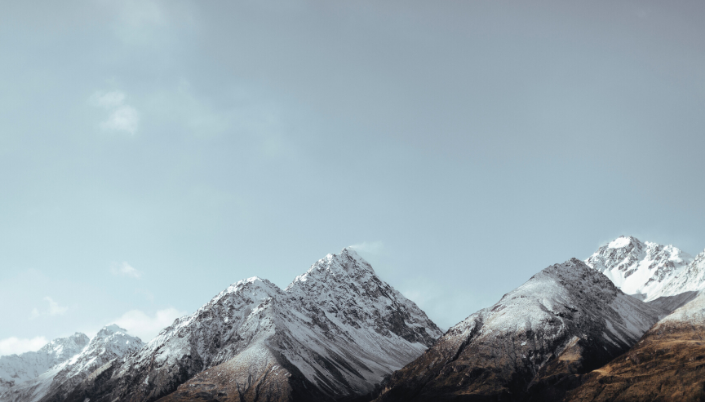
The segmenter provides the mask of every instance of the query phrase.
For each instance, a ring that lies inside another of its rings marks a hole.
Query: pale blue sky
[[[705,138],[705,6],[698,2],[522,2],[316,1],[97,1],[0,2],[0,345],[0,354],[76,331],[92,332],[114,320],[145,337],[181,313],[191,313],[232,282],[257,274],[283,287],[324,255],[354,244],[384,279],[416,302],[444,329],[493,302],[544,267],[573,257],[586,258],[600,245],[622,234],[675,245],[694,255],[705,248],[705,188],[703,182]]]

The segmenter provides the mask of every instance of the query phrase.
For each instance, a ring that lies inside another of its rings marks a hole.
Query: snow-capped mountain
[[[358,396],[371,392],[382,379],[418,356],[440,336],[441,332],[416,305],[377,277],[370,265],[350,249],[344,249],[339,255],[328,254],[283,290],[266,280],[251,278],[231,285],[192,315],[178,319],[135,355],[102,367],[68,396],[67,400],[83,402],[88,397],[92,402],[119,400],[133,401],[172,400],[191,400],[195,397],[219,399],[238,396],[242,400],[274,400],[331,401]]]
[[[700,292],[695,298],[662,319],[647,332],[637,344],[620,358],[615,359],[605,366],[588,374],[582,379],[580,387],[570,392],[566,400],[574,402],[651,401],[690,401],[703,400],[705,385],[705,311],[705,292]]]
[[[54,366],[67,360],[80,352],[89,343],[89,339],[85,334],[77,333],[69,337],[55,339],[35,352],[28,352],[18,355],[4,356],[0,357],[0,395],[12,386],[32,379]]]
[[[109,362],[127,356],[140,350],[144,345],[141,339],[127,334],[126,330],[116,325],[110,325],[101,329],[81,353],[60,366],[58,371],[51,384],[50,390],[40,401],[45,402],[60,402],[65,400],[68,393],[77,385],[97,369]]]
[[[696,256],[685,269],[680,270],[678,274],[665,285],[662,292],[666,295],[675,295],[689,292],[696,293],[705,290],[705,250]]]
[[[683,272],[693,260],[690,255],[671,245],[662,245],[650,242],[643,242],[633,237],[622,236],[601,247],[584,262],[588,265],[606,275],[618,287],[624,292],[649,302],[661,297],[674,296],[683,292],[668,285]]]
[[[656,322],[661,311],[619,290],[608,278],[576,258],[565,263],[553,265],[535,275],[523,285],[505,295],[500,301],[491,307],[479,311],[453,327],[425,353],[401,370],[395,372],[376,401],[498,400],[556,400],[568,389],[577,386],[577,375],[599,367],[627,350]]]
[[[115,325],[103,327],[89,343],[70,358],[59,363],[33,378],[13,386],[0,396],[0,400],[8,402],[64,401],[67,393],[92,372],[109,361],[139,350],[144,344],[139,338],[127,335],[127,331]],[[77,334],[82,336],[88,339],[84,334]]]

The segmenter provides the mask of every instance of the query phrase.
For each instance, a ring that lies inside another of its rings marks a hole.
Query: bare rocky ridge
[[[605,401],[700,401],[705,400],[705,294],[701,293],[697,297],[657,323],[631,350],[602,367],[584,376],[582,385],[568,394],[566,400],[572,402]]]
[[[376,402],[404,401],[502,401],[559,400],[566,391],[579,385],[580,375],[599,367],[628,350],[657,320],[662,312],[633,297],[624,294],[605,276],[578,260],[574,259],[564,263],[551,266],[538,273],[523,285],[506,295],[494,306],[479,311],[452,328],[423,355],[392,375]]]
[[[265,280],[251,278],[232,285],[192,315],[177,320],[135,355],[107,364],[92,374],[66,398],[71,401],[153,401],[163,397],[167,400],[202,400],[341,401],[361,396],[373,391],[375,384],[419,355],[442,334],[417,306],[378,278],[371,266],[350,249],[345,249],[339,254],[325,256],[283,290]]]

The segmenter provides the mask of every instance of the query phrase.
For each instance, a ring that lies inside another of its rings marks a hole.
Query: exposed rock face
[[[49,390],[45,396],[39,400],[43,402],[60,402],[65,400],[67,395],[73,388],[90,375],[93,371],[110,362],[136,352],[145,345],[139,338],[128,335],[126,330],[116,325],[111,325],[102,328],[81,353],[58,367],[57,374],[53,379]]]
[[[64,401],[67,393],[97,368],[112,360],[136,351],[143,347],[143,342],[138,338],[127,335],[125,330],[115,325],[103,327],[92,340],[69,358],[62,361],[46,370],[33,378],[17,384],[1,395],[0,401],[9,402]],[[53,349],[57,349],[57,345],[63,345],[67,354],[75,351],[83,342],[87,342],[88,338],[82,334],[77,334],[72,337],[79,342],[67,342],[71,347],[67,348],[65,340],[52,341]]]
[[[633,237],[620,237],[601,247],[585,261],[587,265],[603,273],[615,283],[623,292],[640,298],[647,302],[663,297],[675,296],[685,291],[671,285],[674,279],[678,278],[693,260],[690,255],[671,245],[662,245],[650,242],[643,242]],[[705,284],[705,280],[700,281]]]
[[[138,353],[123,360],[117,360],[95,372],[69,395],[68,400],[83,402],[87,397],[92,401],[152,401],[166,396],[163,400],[322,401],[346,400],[369,393],[384,377],[417,357],[442,334],[418,307],[376,276],[371,266],[351,250],[345,249],[338,255],[330,255],[314,264],[306,273],[298,277],[283,291],[267,280],[252,278],[232,285],[192,315],[177,320]]]
[[[479,311],[452,328],[425,353],[401,370],[395,372],[376,401],[496,401],[559,400],[567,390],[579,385],[579,375],[599,367],[629,349],[657,320],[661,312],[637,299],[624,294],[604,275],[591,268],[581,261],[574,259],[564,263],[551,266],[538,273],[523,285],[506,295],[494,306]]]
[[[69,359],[60,362],[34,378],[18,384],[6,391],[0,398],[4,402],[64,401],[67,392],[94,370],[110,360],[140,349],[143,345],[140,339],[126,335],[125,330],[113,325],[103,328],[89,344]],[[84,334],[80,339],[88,339]]]
[[[693,300],[660,321],[628,352],[601,368],[586,375],[581,386],[569,393],[566,400],[578,402],[589,401],[700,401],[705,400],[705,294],[701,293]]]
[[[0,356],[0,392],[1,400],[6,400],[7,396],[2,396],[10,387],[33,379],[54,366],[68,360],[80,352],[89,343],[89,339],[85,334],[77,333],[72,336],[65,338],[59,338],[52,341],[37,351],[24,353],[20,355]]]

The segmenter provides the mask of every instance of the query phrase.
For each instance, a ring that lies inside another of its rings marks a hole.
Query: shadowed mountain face
[[[144,344],[139,338],[128,335],[126,330],[116,325],[103,327],[83,351],[65,364],[56,368],[58,372],[53,379],[49,391],[39,402],[60,402],[65,400],[68,393],[95,370],[109,362],[138,351]]]
[[[436,344],[420,357],[392,375],[376,402],[404,401],[492,401],[559,400],[566,391],[579,385],[579,375],[599,367],[629,349],[658,319],[659,311],[636,299],[623,293],[606,277],[581,261],[575,259],[546,268],[521,286],[503,297],[497,304],[474,314],[448,331]]]
[[[297,278],[283,291],[267,280],[252,278],[232,285],[192,315],[179,319],[135,355],[108,364],[95,372],[69,395],[67,400],[83,402],[87,397],[92,401],[152,401],[162,398],[166,401],[192,400],[281,401],[344,401],[370,393],[382,379],[420,355],[442,334],[418,307],[376,276],[371,266],[351,250],[346,249],[338,255],[329,255],[315,264],[305,273]]]
[[[602,367],[586,375],[581,386],[568,394],[566,400],[571,402],[604,401],[700,401],[705,400],[705,293],[701,295],[657,323],[631,350]]]

